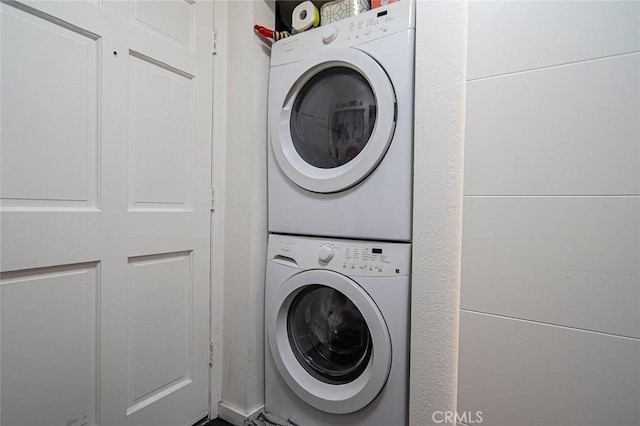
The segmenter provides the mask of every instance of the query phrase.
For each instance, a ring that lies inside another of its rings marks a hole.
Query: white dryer
[[[269,127],[268,196],[270,232],[303,235],[316,235],[379,240],[411,241],[415,16],[413,1],[405,0],[285,39],[274,44],[271,53],[268,111]]]
[[[405,243],[385,243],[270,234],[269,238],[265,300],[265,410],[300,426],[373,425],[402,425],[408,422],[408,354],[411,244]]]

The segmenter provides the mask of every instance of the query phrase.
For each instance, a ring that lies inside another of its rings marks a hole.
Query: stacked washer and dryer
[[[269,85],[269,120],[268,199],[269,229],[265,297],[265,411],[301,426],[330,425],[398,425],[407,424],[412,206],[413,120],[415,18],[413,1],[404,0],[276,42],[272,49]]]

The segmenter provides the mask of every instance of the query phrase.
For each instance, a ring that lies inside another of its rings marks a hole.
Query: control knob
[[[319,250],[319,254],[318,254],[320,261],[325,262],[325,263],[331,261],[334,255],[334,252],[331,246],[321,246]]]
[[[323,43],[328,44],[332,42],[336,39],[338,35],[338,31],[336,27],[330,26],[331,27],[326,27],[323,31]]]

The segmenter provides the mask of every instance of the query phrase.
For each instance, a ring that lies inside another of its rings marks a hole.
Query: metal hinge
[[[214,345],[212,341],[209,341],[210,356],[209,357],[209,367],[213,367],[214,363]]]
[[[218,48],[218,31],[215,27],[213,30],[212,37],[212,54],[217,54]]]
[[[215,211],[215,188],[211,188],[211,200],[210,209],[211,211]]]

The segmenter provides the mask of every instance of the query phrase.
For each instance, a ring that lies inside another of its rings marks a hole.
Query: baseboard
[[[236,426],[243,426],[244,422],[248,419],[256,419],[260,412],[265,408],[262,404],[248,413],[234,406],[224,402],[218,402],[218,416],[222,419]]]

